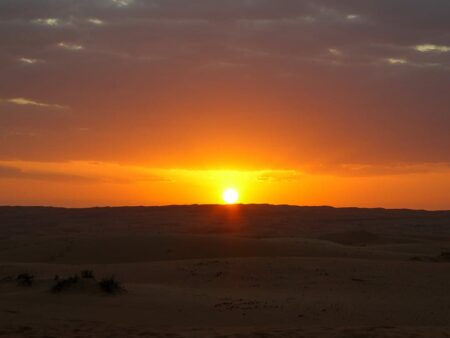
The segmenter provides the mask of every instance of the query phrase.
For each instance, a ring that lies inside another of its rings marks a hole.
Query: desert
[[[1,335],[8,337],[448,337],[450,333],[449,259],[450,243],[450,212],[436,212],[400,210],[254,205],[186,206],[71,209],[54,208],[0,207],[0,319]],[[120,285],[117,292],[107,293],[97,286],[102,278],[114,278]],[[73,285],[56,292],[52,291],[57,281],[75,275],[79,278]],[[32,285],[22,285],[16,279],[21,273],[33,276]],[[86,269],[94,274],[86,279],[80,276]]]

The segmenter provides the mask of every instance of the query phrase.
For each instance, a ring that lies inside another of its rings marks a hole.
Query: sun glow
[[[232,188],[229,188],[224,191],[222,196],[225,203],[228,204],[234,204],[238,201],[239,197],[239,194],[236,189]]]

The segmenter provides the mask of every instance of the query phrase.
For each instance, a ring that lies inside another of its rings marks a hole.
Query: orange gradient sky
[[[298,0],[162,1],[126,0],[60,1],[0,1],[0,188],[0,204],[77,206],[221,203],[223,190],[232,186],[239,190],[241,203],[254,203],[443,209],[450,209],[450,41],[449,2],[444,0],[422,1]]]
[[[446,166],[435,166],[431,172],[423,168],[417,168],[406,174],[389,173],[373,175],[364,173],[352,175],[302,172],[293,170],[209,170],[162,169],[97,162],[62,162],[58,163],[38,162],[1,162],[3,168],[10,168],[10,175],[0,180],[0,188],[9,194],[0,195],[0,204],[50,205],[83,207],[97,205],[156,205],[206,203],[222,203],[222,193],[229,187],[237,188],[239,195],[239,203],[263,203],[309,205],[322,205],[375,207],[380,206],[396,208],[406,206],[412,208],[446,209],[449,201],[450,172]],[[11,168],[22,168],[19,172]]]

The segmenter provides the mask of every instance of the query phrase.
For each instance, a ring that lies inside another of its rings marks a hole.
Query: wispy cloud
[[[442,172],[449,172],[450,168],[450,163],[443,162],[441,163],[401,163],[379,164],[350,163],[338,164],[327,164],[313,165],[304,168],[305,172],[316,175],[326,175],[342,177],[372,177],[391,176],[415,174],[437,173]]]
[[[337,56],[341,56],[343,55],[342,51],[336,48],[329,48],[328,50],[330,54]]]
[[[96,18],[87,18],[86,21],[91,24],[96,25],[98,25],[99,26],[104,24],[104,21],[100,19]]]
[[[61,182],[66,182],[89,183],[93,182],[98,181],[96,178],[83,176],[67,173],[53,172],[49,171],[29,170],[24,169],[17,167],[0,165],[0,179],[27,179],[44,181]]]
[[[33,58],[22,57],[18,59],[18,61],[24,64],[30,64],[28,65],[35,64],[40,62],[44,62],[41,60]]]
[[[357,14],[348,14],[346,17],[347,20],[357,20],[361,19],[361,16]]]
[[[60,19],[56,18],[38,18],[30,21],[35,24],[53,27],[61,26],[63,23]]]
[[[117,6],[118,7],[126,7],[132,5],[134,2],[134,0],[111,0],[113,4]]]
[[[425,69],[427,68],[432,69],[437,69],[441,70],[446,71],[450,70],[450,67],[445,64],[434,62],[413,61],[402,58],[388,58],[383,60],[384,63],[394,66],[406,66]]]
[[[41,102],[25,98],[19,97],[15,98],[3,99],[0,99],[0,103],[4,103],[18,105],[27,106],[42,107],[56,109],[68,109],[69,107],[63,105],[46,103]]]
[[[417,51],[425,53],[428,52],[436,52],[441,53],[450,52],[450,46],[443,45],[425,44],[421,44],[423,45],[418,45],[414,46],[414,49]]]
[[[408,61],[406,59],[398,58],[389,58],[385,60],[387,61],[386,62],[392,65],[401,65],[408,64]]]
[[[0,161],[0,179],[26,179],[43,181],[87,183],[96,183],[129,184],[159,182],[172,182],[167,170],[156,169],[152,169],[101,162],[86,162],[81,161],[77,162],[37,162],[15,161]]]
[[[79,44],[67,42],[61,42],[56,45],[59,47],[59,48],[71,51],[80,51],[84,49],[84,46]]]

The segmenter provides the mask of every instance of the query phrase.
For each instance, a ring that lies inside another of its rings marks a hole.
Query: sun
[[[234,188],[229,188],[224,191],[222,196],[223,200],[226,204],[234,204],[238,201],[239,197],[239,195],[238,191]]]

